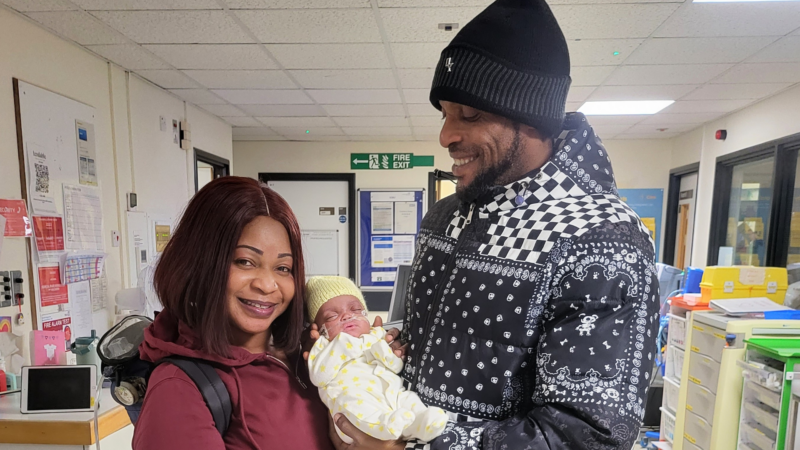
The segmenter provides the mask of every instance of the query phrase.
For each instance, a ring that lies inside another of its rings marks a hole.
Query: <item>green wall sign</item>
[[[430,166],[434,166],[434,156],[416,156],[411,153],[379,153],[369,154],[351,153],[351,170],[394,170],[411,169],[415,167]]]

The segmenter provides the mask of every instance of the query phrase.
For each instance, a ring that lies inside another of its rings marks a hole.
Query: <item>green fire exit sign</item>
[[[416,156],[411,153],[385,153],[363,154],[351,153],[351,170],[396,170],[409,169],[422,166],[434,166],[434,156]]]

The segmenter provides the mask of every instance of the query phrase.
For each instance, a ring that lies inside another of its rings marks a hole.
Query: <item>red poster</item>
[[[64,331],[64,336],[66,341],[69,342],[71,341],[71,318],[69,317],[42,323],[42,329],[45,331]]]
[[[61,217],[42,217],[34,216],[33,219],[34,234],[36,241],[37,250],[40,252],[47,251],[64,251],[64,243],[63,222]]]
[[[60,279],[59,267],[39,267],[39,280],[41,300],[41,306],[44,307],[68,303],[68,287],[62,284]]]
[[[0,199],[0,214],[7,219],[4,232],[4,236],[9,237],[26,237],[32,235],[31,225],[26,206],[24,200],[16,200]]]

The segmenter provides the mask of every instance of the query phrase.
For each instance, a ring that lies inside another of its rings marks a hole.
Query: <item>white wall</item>
[[[800,132],[800,85],[792,89],[707,125],[673,141],[673,167],[693,162],[700,161],[700,165],[694,245],[691,264],[702,267],[706,264],[716,161],[717,157],[795,134]],[[714,140],[714,132],[719,129],[725,129],[729,132],[725,141]]]
[[[135,190],[140,194],[140,211],[150,210],[177,218],[194,189],[193,154],[171,144],[171,120],[187,118],[192,125],[192,145],[227,159],[232,160],[231,127],[220,120],[189,105],[166,92],[125,72],[77,46],[63,40],[7,9],[0,8],[0,199],[21,199],[21,192],[12,83],[14,77],[92,106],[97,110],[95,127],[99,182],[102,192],[105,245],[108,255],[106,269],[109,280],[110,307],[113,312],[113,297],[119,289],[128,285],[126,248],[114,248],[111,244],[111,230],[125,231],[125,193]],[[1,270],[22,270],[27,275],[28,260],[25,240],[20,238],[6,238],[0,258]],[[22,308],[29,320],[26,325],[14,329],[25,332],[31,329],[31,301]],[[163,114],[170,123],[170,129],[163,133],[159,131],[159,118]],[[0,309],[1,316],[15,316],[16,308]],[[28,282],[26,299],[31,300],[32,286]]]

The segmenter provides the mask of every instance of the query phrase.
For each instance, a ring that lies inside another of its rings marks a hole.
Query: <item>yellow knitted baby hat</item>
[[[307,281],[306,290],[306,302],[309,314],[310,320],[314,321],[319,310],[326,301],[344,295],[350,295],[358,299],[367,311],[367,307],[362,293],[354,283],[348,278],[336,276],[316,276],[311,278]]]

